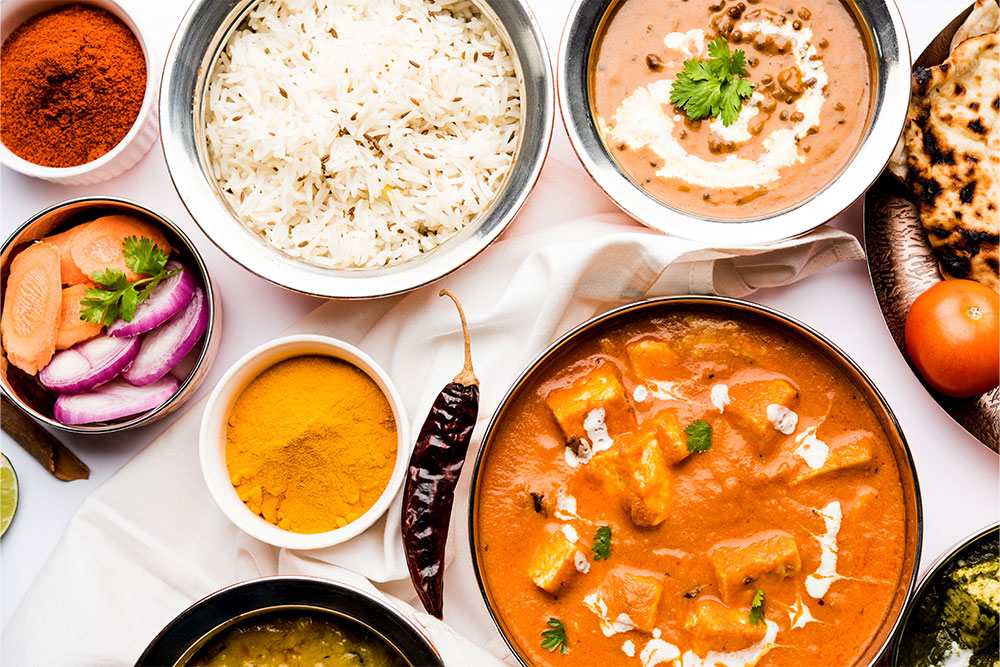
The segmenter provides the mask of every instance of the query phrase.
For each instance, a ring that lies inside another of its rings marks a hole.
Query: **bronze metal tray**
[[[906,315],[916,297],[942,278],[937,261],[922,228],[913,195],[890,174],[886,171],[866,194],[864,204],[864,238],[871,278],[884,318],[896,344],[913,370],[913,365],[905,351],[904,334]],[[978,397],[962,399],[946,397],[925,384],[928,390],[946,412],[965,429],[993,451],[1000,453],[1000,387]],[[968,6],[938,35],[914,62],[914,66],[930,66],[941,62],[948,56],[950,42],[955,32],[972,10]]]

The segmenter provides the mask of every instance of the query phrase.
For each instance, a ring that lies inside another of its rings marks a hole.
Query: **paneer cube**
[[[824,474],[842,470],[864,467],[872,461],[873,447],[871,438],[867,436],[862,437],[837,445],[832,445],[828,456],[824,464],[816,469],[807,468],[792,481],[792,486]]]
[[[659,444],[665,461],[668,466],[675,465],[687,457],[690,453],[687,448],[686,439],[677,416],[676,410],[668,409],[660,412],[641,424],[641,428],[650,430],[654,433]]]
[[[574,560],[575,554],[580,548],[568,539],[562,531],[557,530],[551,534],[537,549],[529,562],[528,573],[530,577],[538,587],[552,595],[557,595],[560,589],[576,571]]]
[[[659,440],[650,431],[641,430],[621,436],[616,442],[617,457],[626,492],[624,499],[633,523],[639,526],[648,527],[659,525],[667,518],[671,499],[671,478]]]
[[[734,385],[729,388],[730,403],[726,408],[724,414],[728,416],[735,426],[760,439],[767,439],[778,433],[769,418],[767,412],[768,406],[774,404],[791,409],[797,398],[797,390],[782,378],[764,381],[755,381]]]
[[[584,424],[588,416],[593,410],[604,409],[603,423],[606,425],[608,434],[612,437],[635,428],[635,419],[624,389],[612,364],[603,362],[584,376],[580,377],[568,387],[556,389],[550,392],[546,398],[546,402],[567,439],[587,439],[587,434]]]
[[[755,625],[749,622],[749,609],[730,607],[716,600],[710,599],[701,599],[696,603],[694,611],[688,616],[684,627],[694,636],[693,647],[696,653],[703,656],[710,651],[729,652],[742,650],[764,639],[768,628],[763,624]]]
[[[676,353],[670,344],[662,340],[651,338],[645,338],[625,345],[626,354],[635,373],[644,380],[663,381],[675,378],[682,368],[680,364]]]
[[[760,580],[765,577],[780,579],[799,571],[801,567],[801,558],[794,538],[786,534],[778,533],[764,533],[753,536],[743,543],[735,546],[718,546],[711,551],[710,557],[716,576],[721,597],[726,603],[739,603],[752,596],[753,591],[760,587]]]
[[[663,591],[663,584],[660,577],[618,566],[607,574],[597,591],[599,597],[607,607],[607,619],[612,622],[620,620],[621,614],[627,616],[628,621],[638,630],[648,633],[652,632],[656,624],[657,610]]]
[[[650,527],[658,525],[668,517],[672,492],[671,476],[659,441],[651,430],[640,429],[618,437],[611,449],[597,453],[585,467],[586,473],[601,483],[607,496],[618,499],[628,512],[631,519],[637,526]]]

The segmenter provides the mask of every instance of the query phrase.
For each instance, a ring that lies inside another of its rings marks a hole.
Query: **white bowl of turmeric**
[[[298,335],[276,339],[249,352],[229,369],[208,399],[200,430],[200,461],[205,481],[217,505],[236,526],[254,538],[275,546],[293,549],[317,549],[339,544],[365,531],[387,510],[403,481],[410,453],[409,426],[402,401],[386,372],[364,352],[342,341],[319,335]]]

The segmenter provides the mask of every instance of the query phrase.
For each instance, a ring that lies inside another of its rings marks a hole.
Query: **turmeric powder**
[[[230,479],[239,496],[251,511],[281,528],[298,533],[319,533],[342,527],[358,518],[375,503],[390,481],[397,455],[397,431],[392,409],[384,393],[368,375],[348,362],[325,356],[301,356],[278,362],[251,381],[234,402],[227,419],[226,460]]]

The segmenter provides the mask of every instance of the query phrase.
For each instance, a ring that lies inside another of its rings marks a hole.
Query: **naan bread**
[[[997,0],[976,0],[973,10],[955,33],[949,47],[949,52],[954,50],[961,42],[969,38],[993,32],[1000,31],[1000,7]],[[905,142],[905,136],[901,136],[891,156],[887,167],[889,171],[901,181],[906,182],[908,176],[907,153]]]
[[[939,257],[943,274],[947,277],[975,279],[1000,292],[998,273],[998,233],[1000,229],[1000,125],[1000,52],[997,32],[964,40],[941,65],[914,71],[911,103],[904,131],[909,182],[917,198],[922,223]]]
[[[954,51],[961,42],[970,38],[1000,30],[1000,6],[996,0],[977,0],[972,12],[955,33],[950,45],[950,50]]]

